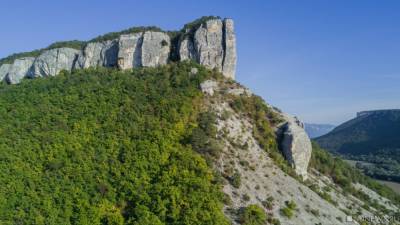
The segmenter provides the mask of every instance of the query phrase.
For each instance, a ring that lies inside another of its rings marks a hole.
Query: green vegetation
[[[315,139],[323,148],[335,153],[342,155],[344,158],[359,161],[358,167],[367,175],[382,180],[391,180],[400,182],[400,137],[398,134],[400,131],[400,110],[388,110],[378,112],[365,116],[361,116],[346,122],[336,128],[331,132],[321,137]]]
[[[345,193],[351,194],[365,201],[370,205],[374,205],[379,208],[376,203],[373,203],[369,197],[362,192],[357,190],[353,187],[352,183],[358,183],[362,184],[371,189],[377,192],[378,194],[391,200],[397,205],[400,206],[400,196],[388,187],[381,184],[364,175],[359,171],[355,169],[348,164],[338,156],[334,156],[319,147],[317,143],[313,142],[313,149],[309,167],[317,170],[321,173],[332,178],[334,182],[342,188]]]
[[[218,159],[222,151],[222,146],[216,138],[217,130],[216,125],[215,127],[216,116],[214,113],[208,112],[204,112],[199,114],[198,121],[198,127],[194,128],[194,129],[190,138],[190,142],[195,150],[202,154],[208,159],[212,160],[213,159]]]
[[[294,215],[294,209],[295,211],[297,206],[295,202],[291,200],[292,201],[285,201],[285,205],[286,205],[285,207],[281,209],[281,214],[289,218],[289,219],[293,217]]]
[[[75,71],[71,74],[64,72],[58,76],[44,79],[25,80],[19,85],[0,85],[0,156],[1,160],[0,173],[0,224],[80,224],[115,225],[130,224],[134,225],[183,224],[228,224],[222,212],[222,204],[223,196],[212,172],[201,155],[192,149],[191,144],[187,142],[195,128],[199,127],[197,114],[202,95],[198,88],[200,82],[213,73],[195,64],[181,63],[157,68],[137,69],[130,71],[120,71],[102,68]],[[188,76],[190,69],[195,66],[199,68],[199,73],[195,76]]]
[[[282,170],[289,174],[293,177],[297,177],[293,169],[284,158],[279,149],[277,144],[276,137],[273,127],[282,122],[282,120],[277,113],[267,106],[262,98],[258,96],[253,95],[249,97],[247,96],[231,96],[230,106],[237,112],[243,114],[247,116],[251,119],[252,124],[254,125],[253,134],[255,138],[260,145],[269,155]]]
[[[126,34],[136,33],[140,33],[148,31],[155,31],[160,32],[164,31],[160,28],[155,26],[141,26],[139,27],[132,27],[121,31],[115,32],[110,32],[92,39],[88,42],[98,42],[116,39],[121,35]]]
[[[232,177],[231,176],[229,180],[231,184],[231,185],[236,188],[239,188],[241,184],[241,176],[239,172],[235,172]]]
[[[274,198],[271,196],[270,196],[266,198],[267,199],[262,202],[262,203],[264,207],[270,210],[272,210],[274,205]]]
[[[260,207],[256,205],[250,205],[241,210],[240,216],[239,220],[241,225],[264,225],[267,219],[267,217],[263,209]]]

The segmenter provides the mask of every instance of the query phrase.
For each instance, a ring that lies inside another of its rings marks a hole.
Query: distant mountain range
[[[320,146],[334,153],[340,154],[346,158],[358,161],[358,167],[363,170],[366,174],[376,178],[400,181],[400,109],[393,109],[389,110],[383,110],[365,111],[357,113],[357,117],[346,122],[340,125],[327,134],[315,139]],[[368,161],[368,164],[363,163]]]
[[[335,127],[334,125],[326,124],[319,124],[305,123],[305,129],[307,133],[310,138],[315,138],[323,135],[328,133],[334,129]]]
[[[357,113],[357,117],[346,122],[340,125],[327,134],[315,139],[320,145],[322,147],[333,152],[344,154],[359,155],[374,153],[380,150],[387,149],[396,149],[400,148],[400,109],[396,110],[384,110],[366,111]]]

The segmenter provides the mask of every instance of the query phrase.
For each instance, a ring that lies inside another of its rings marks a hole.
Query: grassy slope
[[[198,89],[199,82],[205,77],[210,76],[210,72],[200,67],[198,76],[189,78],[188,73],[193,65],[184,63],[152,69],[138,69],[131,72],[123,72],[105,69],[75,71],[73,74],[62,74],[53,78],[26,80],[19,85],[1,86],[0,91],[0,211],[0,224],[150,224],[204,224],[227,224],[221,209],[221,192],[203,158],[182,141],[189,136],[197,120],[196,108],[199,104],[201,95]]]

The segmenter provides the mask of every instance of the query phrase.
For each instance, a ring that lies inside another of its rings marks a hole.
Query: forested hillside
[[[160,68],[138,69],[131,71],[119,71],[106,68],[78,70],[70,74],[65,72],[56,77],[42,79],[26,80],[18,85],[1,85],[0,90],[0,224],[106,224],[110,225],[127,224],[147,225],[168,224],[228,224],[222,212],[221,195],[218,183],[214,182],[213,174],[202,157],[193,150],[187,141],[193,128],[197,127],[197,118],[201,95],[198,86],[202,79],[213,74],[209,71],[190,63],[168,65]],[[197,76],[188,76],[192,67],[198,67]]]
[[[322,147],[332,152],[340,154],[349,159],[355,160],[360,162],[356,164],[358,168],[362,170],[368,175],[380,179],[385,179],[394,180],[400,182],[400,137],[398,134],[400,131],[400,110],[379,110],[377,111],[371,111],[359,114],[359,116],[342,124],[329,133],[315,139]]]

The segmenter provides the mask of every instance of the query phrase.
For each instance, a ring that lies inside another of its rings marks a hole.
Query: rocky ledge
[[[28,57],[17,59],[11,64],[2,64],[0,67],[0,79],[5,81],[10,84],[14,84],[18,83],[25,77],[32,78],[54,76],[63,70],[70,71],[74,69],[79,69],[93,67],[117,67],[120,69],[130,69],[136,67],[154,67],[167,64],[168,62],[176,60],[192,60],[211,69],[216,69],[224,74],[224,76],[231,79],[235,79],[236,61],[236,40],[234,30],[234,23],[232,19],[228,19],[210,18],[180,32],[178,36],[173,41],[170,35],[171,32],[153,31],[145,31],[126,34],[122,34],[116,39],[97,42],[89,42],[80,50],[65,47],[61,48],[56,48],[43,51],[38,57]]]

